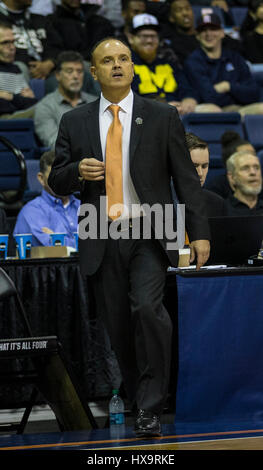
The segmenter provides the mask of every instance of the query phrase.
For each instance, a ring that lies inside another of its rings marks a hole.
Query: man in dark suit
[[[172,326],[170,318],[162,303],[167,267],[178,263],[178,252],[175,248],[176,234],[173,229],[176,225],[170,182],[172,176],[179,201],[186,205],[186,227],[191,243],[191,260],[196,259],[197,270],[205,263],[209,255],[209,231],[200,184],[186,147],[184,131],[176,109],[166,104],[142,98],[132,93],[133,66],[130,49],[117,38],[102,40],[93,50],[91,71],[94,79],[100,83],[102,93],[99,100],[63,115],[56,144],[56,158],[49,177],[50,187],[59,195],[80,190],[82,204],[80,209],[79,238],[80,264],[83,274],[88,276],[94,291],[98,311],[103,317],[119,363],[127,395],[136,411],[135,431],[137,436],[160,435],[160,417],[166,400],[170,371],[171,341]],[[122,140],[114,152],[115,161],[121,147],[122,161],[111,175],[112,156],[108,144],[114,125],[117,130],[121,122]],[[112,207],[107,207],[105,196],[111,201],[112,192],[109,186],[112,177],[114,190],[123,190],[117,206],[122,214],[112,222],[113,212]],[[139,220],[140,228],[137,238],[132,233]],[[119,110],[119,118],[112,117],[112,107]],[[146,224],[148,237],[143,233]],[[121,174],[120,182],[114,181]],[[158,207],[156,212],[147,210]],[[161,228],[165,233],[160,236]]]
[[[209,153],[208,144],[200,138],[192,133],[186,133],[186,141],[189,152],[193,163],[195,167],[200,180],[200,183],[202,187],[204,186],[209,168]],[[203,187],[203,194],[205,199],[207,214],[208,217],[224,216],[227,212],[225,200],[219,195],[208,190]]]

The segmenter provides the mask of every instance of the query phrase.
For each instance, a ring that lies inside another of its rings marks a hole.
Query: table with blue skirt
[[[170,411],[175,412],[175,422],[219,422],[228,420],[261,421],[263,411],[263,375],[262,371],[263,345],[263,267],[245,267],[241,268],[193,271],[185,270],[168,272],[164,301],[173,321],[174,329],[169,400]],[[80,275],[78,256],[67,258],[12,260],[2,261],[0,265],[12,278],[22,298],[34,336],[56,335],[75,371],[88,400],[111,396],[112,387],[119,385],[121,379],[117,362],[101,320],[97,317],[94,302],[87,280]],[[5,302],[0,305],[0,338],[14,338],[23,336],[23,330],[16,311]],[[20,401],[22,391],[2,392],[0,387],[1,408]]]

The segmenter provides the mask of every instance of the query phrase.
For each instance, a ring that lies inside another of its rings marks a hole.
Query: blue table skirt
[[[238,275],[185,277],[177,275],[178,295],[179,360],[179,368],[175,422],[213,422],[240,421],[255,422],[263,421],[263,275]]]

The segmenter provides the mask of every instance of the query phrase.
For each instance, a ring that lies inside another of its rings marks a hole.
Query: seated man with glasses
[[[194,112],[197,102],[196,95],[183,72],[176,63],[176,58],[167,51],[163,50],[159,47],[160,43],[159,38],[159,27],[158,20],[153,16],[145,13],[134,16],[132,23],[132,33],[129,39],[132,50],[132,59],[134,63],[134,70],[135,74],[132,86],[132,90],[143,96],[166,102],[177,107],[180,114],[185,114],[190,112]]]
[[[7,23],[0,21],[0,118],[29,118],[33,116],[34,110],[34,106],[37,101],[21,70],[15,62],[15,57],[16,51],[14,33],[13,35],[12,26]]]

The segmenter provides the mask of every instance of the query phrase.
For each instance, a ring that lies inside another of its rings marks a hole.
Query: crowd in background
[[[0,0],[0,119],[34,118],[35,131],[39,144],[53,150],[60,121],[62,114],[77,106],[96,100],[100,94],[100,87],[90,72],[90,62],[92,47],[101,39],[113,36],[130,45],[135,73],[131,89],[146,98],[159,100],[176,107],[181,116],[193,112],[217,112],[237,111],[243,116],[247,114],[263,114],[262,88],[252,72],[263,69],[263,0],[170,0],[162,1],[128,0]],[[228,202],[228,214],[263,213],[261,171],[258,158],[249,142],[241,142],[241,137],[230,133],[222,138],[222,143],[225,174],[211,183],[208,189]],[[65,205],[53,195],[45,183],[45,170],[40,170],[39,177],[48,203],[60,208],[60,213],[65,213],[65,219],[69,225],[69,203]],[[232,12],[232,7],[242,7],[245,13],[240,27],[236,25]],[[204,164],[208,169],[209,161],[201,162],[194,163],[198,172]],[[41,238],[48,240],[47,232],[43,231],[41,222]],[[224,152],[227,145],[232,147],[226,159]],[[243,149],[247,153],[239,154],[241,145],[250,146]],[[31,215],[28,207],[20,217],[20,223],[25,213]],[[39,95],[36,91],[40,83],[42,91]],[[244,181],[240,176],[246,172]],[[57,230],[50,226],[49,230]]]
[[[52,0],[48,1],[34,0],[1,0],[0,8],[0,117],[11,118],[13,114],[18,112],[20,117],[33,117],[36,103],[39,99],[31,85],[33,79],[45,80],[44,95],[56,90],[60,54],[69,51],[76,52],[82,56],[84,69],[81,91],[97,96],[101,91],[90,75],[90,54],[93,46],[100,40],[106,37],[115,36],[128,43],[132,50],[135,66],[134,91],[147,97],[162,100],[177,106],[180,114],[191,112],[224,111],[246,107],[244,113],[262,114],[261,89],[253,76],[253,65],[263,63],[262,35],[263,31],[263,2],[259,0],[244,1],[240,0],[205,0],[201,3],[204,8],[196,12],[196,0],[174,0],[158,1],[136,0]],[[237,27],[231,11],[232,6],[242,6],[248,9],[241,26]],[[256,103],[256,109],[247,110],[247,106]],[[9,23],[12,31],[7,33],[6,28]],[[137,17],[146,13],[145,19]],[[67,95],[64,101],[70,101]],[[73,107],[79,104],[69,103]],[[209,6],[217,9],[212,11]]]

